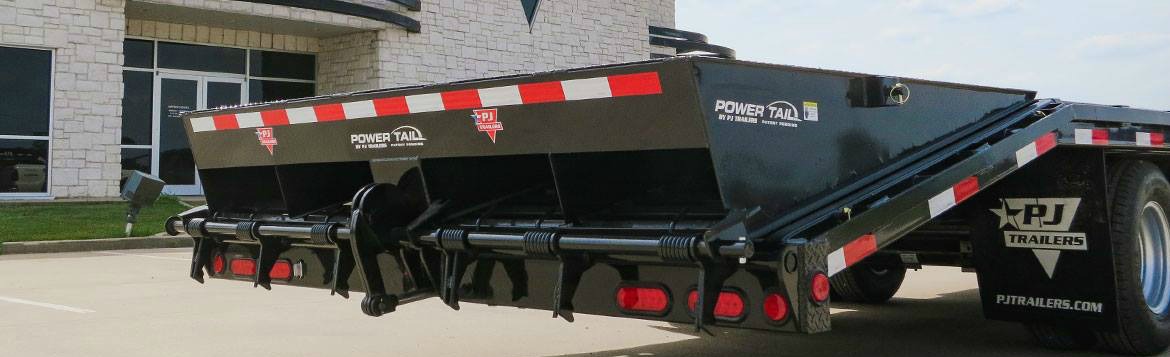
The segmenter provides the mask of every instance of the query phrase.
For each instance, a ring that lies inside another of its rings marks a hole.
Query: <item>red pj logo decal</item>
[[[486,133],[494,144],[496,141],[496,133],[503,130],[502,124],[498,119],[498,110],[493,108],[494,109],[481,109],[473,110],[472,118],[474,119],[478,131]]]
[[[274,136],[273,128],[267,127],[263,128],[256,128],[256,134],[261,145],[267,148],[271,156],[274,154],[274,146],[277,145],[277,140]]]

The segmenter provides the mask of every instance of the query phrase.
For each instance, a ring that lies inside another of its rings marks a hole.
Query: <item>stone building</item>
[[[187,110],[352,91],[640,60],[676,52],[674,48],[650,44],[650,26],[674,28],[674,0],[351,0],[289,1],[175,0],[0,0],[0,199],[100,198],[116,196],[124,173],[134,169],[155,174],[168,182],[167,193],[198,196],[202,191],[177,115]]]

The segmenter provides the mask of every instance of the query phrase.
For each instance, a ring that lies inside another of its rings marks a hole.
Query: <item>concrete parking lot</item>
[[[948,268],[933,268],[911,273],[900,294],[890,304],[879,306],[836,305],[833,332],[810,336],[744,331],[720,332],[717,337],[698,337],[686,326],[606,317],[580,316],[573,325],[550,317],[549,312],[467,304],[458,313],[433,300],[402,306],[398,312],[376,319],[361,314],[357,298],[344,300],[319,290],[275,286],[273,291],[252,288],[250,284],[215,280],[201,286],[186,277],[190,249],[168,249],[37,255],[0,255],[0,356],[532,356],[753,356],[912,356],[1097,355],[1093,352],[1063,353],[1042,350],[1032,345],[1026,331],[1015,324],[982,320],[974,276]]]

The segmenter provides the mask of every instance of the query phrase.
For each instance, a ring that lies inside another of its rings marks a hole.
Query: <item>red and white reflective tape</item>
[[[963,180],[942,192],[929,199],[928,204],[931,218],[934,218],[951,208],[969,198],[980,190],[978,177],[972,176]]]
[[[1016,167],[1019,168],[1024,166],[1036,158],[1046,153],[1056,146],[1056,133],[1048,133],[1041,137],[1035,141],[1016,151],[1015,155],[1016,159]]]
[[[323,104],[307,107],[269,110],[260,112],[228,114],[191,118],[193,132],[217,131],[267,126],[276,126],[368,118],[454,110],[520,105],[661,94],[663,90],[658,72],[639,73],[580,79],[520,84],[509,86],[392,97],[343,103]]]
[[[934,218],[976,194],[981,189],[977,176],[970,176],[928,200],[930,218]],[[877,249],[876,238],[872,233],[859,238],[828,255],[829,275],[832,275],[873,253]],[[1038,157],[1052,150],[1057,144],[1057,136],[1056,132],[1050,132],[1017,150],[1015,154],[1017,169],[1024,166]],[[1156,140],[1161,141],[1160,134]]]
[[[1164,145],[1164,133],[1136,132],[1135,137],[1135,144],[1139,146],[1155,147]]]
[[[876,236],[872,234],[866,234],[848,243],[844,246],[832,252],[828,256],[827,275],[831,276],[860,261],[877,251],[877,245]]]
[[[1109,145],[1109,131],[1106,129],[1074,129],[1074,143],[1082,145]]]

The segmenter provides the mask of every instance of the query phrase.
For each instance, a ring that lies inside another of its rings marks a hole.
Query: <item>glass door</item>
[[[153,173],[167,183],[163,193],[178,195],[203,195],[202,190],[181,118],[184,113],[195,110],[242,104],[245,100],[245,87],[243,78],[224,78],[220,77],[162,73],[156,77],[156,103],[155,126],[161,129],[156,134],[154,152]]]

